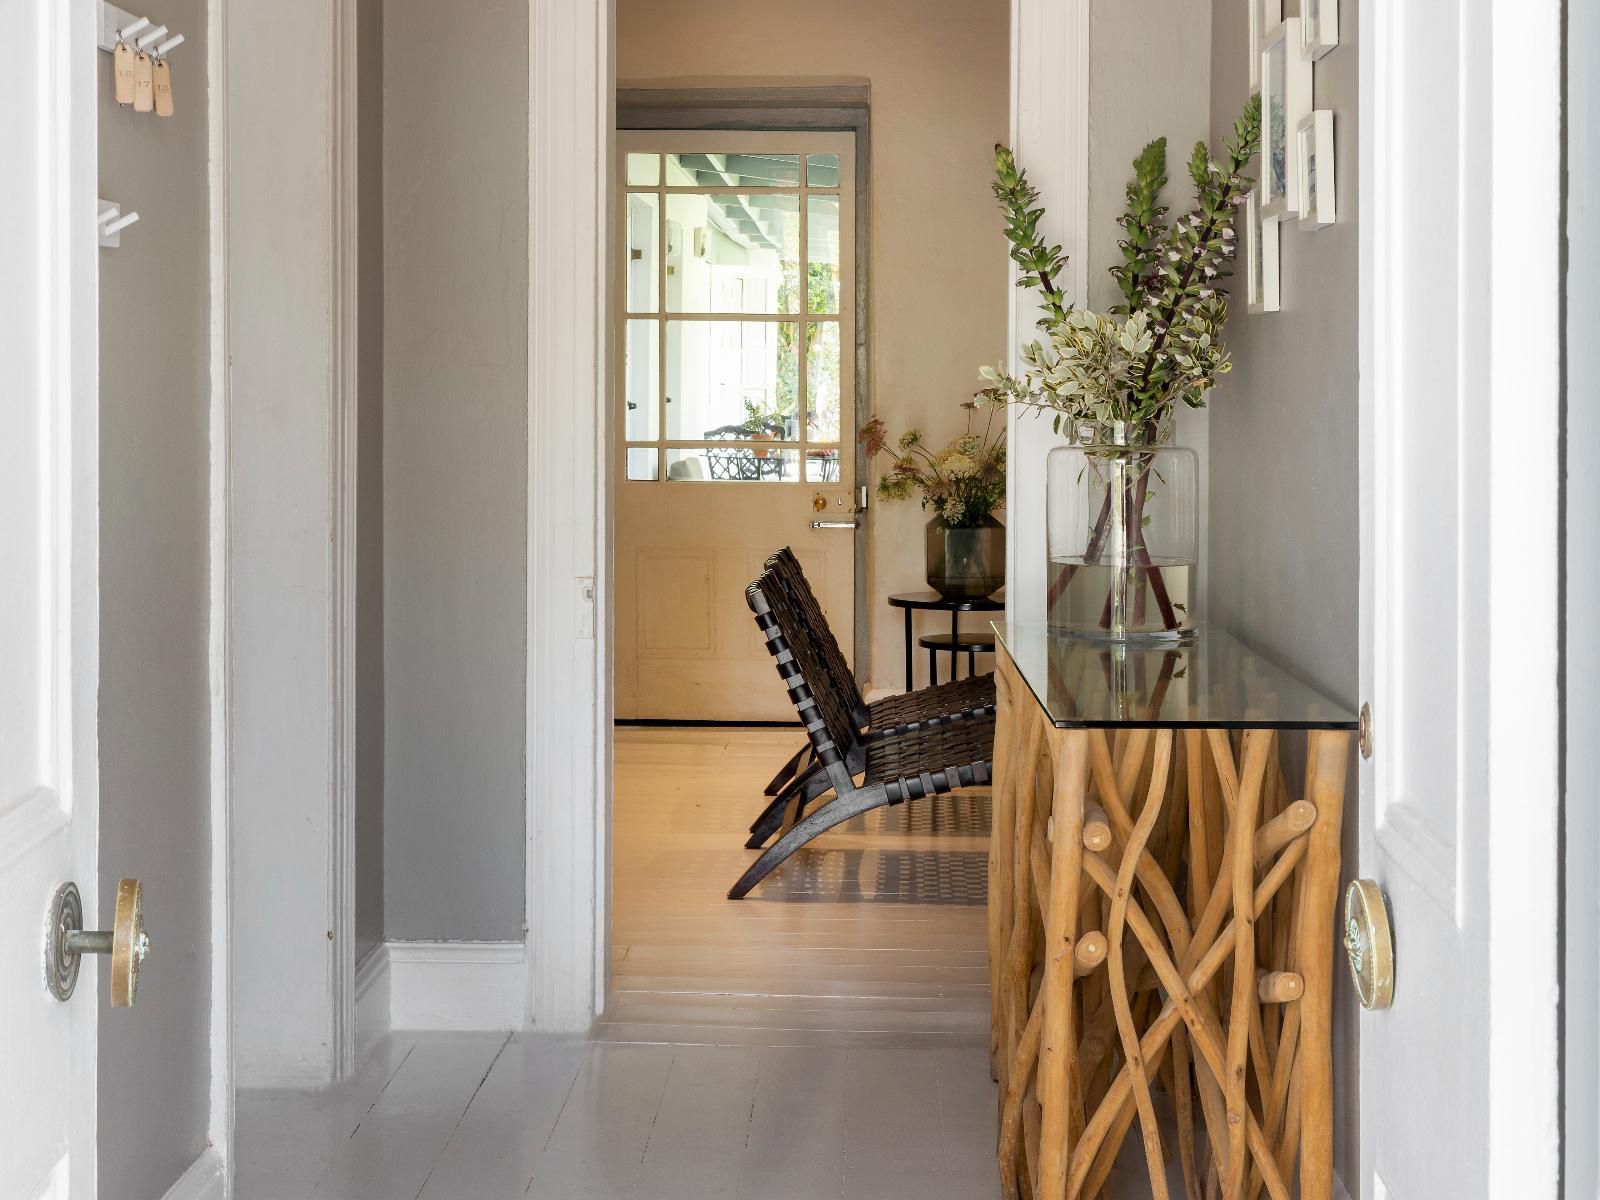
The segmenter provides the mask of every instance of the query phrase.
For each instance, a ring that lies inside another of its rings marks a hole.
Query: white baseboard
[[[391,967],[388,945],[380,943],[367,953],[357,965],[354,987],[356,1010],[355,1028],[358,1059],[372,1042],[391,1028],[391,998],[392,990]]]
[[[224,1200],[226,1187],[226,1175],[222,1159],[215,1147],[208,1147],[185,1172],[165,1195],[164,1200]]]
[[[521,942],[439,942],[393,941],[384,944],[388,962],[389,1014],[391,1028],[415,1030],[513,1030],[524,1027],[527,1002],[525,944]]]

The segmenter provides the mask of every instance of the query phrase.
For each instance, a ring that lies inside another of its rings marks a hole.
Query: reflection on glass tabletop
[[[1126,643],[1053,634],[1044,626],[995,621],[992,628],[1053,725],[1061,728],[1123,726],[1193,728],[1356,729],[1357,715],[1305,684],[1222,629],[1204,625],[1192,639]]]

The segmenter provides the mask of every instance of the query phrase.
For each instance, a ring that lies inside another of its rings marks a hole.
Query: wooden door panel
[[[794,721],[794,711],[746,603],[745,592],[773,551],[789,545],[799,557],[847,654],[854,640],[854,535],[848,530],[813,530],[813,519],[848,519],[854,493],[855,364],[853,139],[848,134],[665,132],[621,134],[619,151],[647,158],[621,164],[618,208],[657,228],[638,228],[617,257],[619,322],[657,334],[622,338],[617,377],[632,383],[617,400],[620,413],[615,512],[617,717],[624,719]],[[803,155],[838,157],[837,183],[815,183]],[[812,222],[810,202],[822,195],[837,199],[838,221]],[[829,323],[850,334],[811,341],[805,330]],[[660,255],[654,272],[641,270],[642,255]],[[838,270],[826,287],[811,274]]]

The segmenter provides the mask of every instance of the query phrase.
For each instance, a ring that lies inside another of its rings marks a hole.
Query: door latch
[[[125,878],[119,883],[112,931],[87,931],[82,928],[82,899],[76,883],[65,882],[53,894],[46,930],[44,965],[47,988],[57,1000],[66,1001],[74,994],[82,954],[105,954],[111,957],[111,1003],[113,1007],[131,1007],[135,1002],[140,969],[152,946],[144,925],[141,881]]]

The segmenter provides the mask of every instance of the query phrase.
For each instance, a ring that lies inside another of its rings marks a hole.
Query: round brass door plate
[[[1344,944],[1353,980],[1362,1008],[1369,1011],[1386,1009],[1392,1004],[1395,978],[1393,944],[1386,900],[1377,884],[1370,880],[1357,879],[1348,884],[1344,902]]]
[[[113,1007],[130,1007],[135,1003],[140,968],[149,951],[150,942],[144,926],[142,883],[133,879],[122,879],[119,884],[116,901],[111,962],[111,1003]]]

